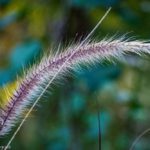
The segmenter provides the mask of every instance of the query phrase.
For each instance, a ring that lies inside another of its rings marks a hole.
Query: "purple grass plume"
[[[150,55],[150,43],[146,42],[138,41],[134,41],[124,40],[122,38],[115,40],[111,39],[103,40],[99,42],[88,42],[79,46],[79,45],[68,47],[64,52],[53,54],[55,55],[44,56],[40,62],[32,67],[24,76],[19,83],[16,89],[10,98],[9,101],[4,107],[0,108],[0,136],[4,136],[4,135],[8,134],[18,121],[23,117],[23,113],[28,107],[32,105],[35,100],[40,94],[42,90],[46,85],[53,77],[60,68],[64,62],[68,59],[68,60],[59,74],[55,79],[56,81],[68,73],[68,71],[75,70],[82,64],[87,66],[105,60],[111,61],[115,59],[123,59],[126,53],[134,53],[140,55],[145,53]]]

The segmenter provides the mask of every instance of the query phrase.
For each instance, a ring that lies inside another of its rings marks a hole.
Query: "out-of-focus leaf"
[[[85,100],[83,96],[76,93],[75,92],[72,96],[72,98],[70,100],[70,105],[72,112],[77,114],[80,113],[81,109],[82,111],[85,105]]]
[[[39,54],[41,47],[41,46],[40,42],[39,42],[35,40],[27,42],[17,45],[15,48],[12,49],[9,59],[10,61],[10,67],[5,70],[0,70],[0,85],[2,85],[12,80],[16,75],[17,72],[18,74],[20,70],[23,69],[22,67],[32,63],[33,62],[35,57]]]
[[[0,30],[1,30],[5,28],[12,23],[15,22],[18,16],[19,15],[15,12],[12,12],[6,16],[4,16],[4,17],[0,19]]]
[[[23,67],[21,66],[25,66],[30,63],[34,60],[35,56],[37,56],[37,54],[39,54],[41,47],[41,45],[39,41],[34,40],[32,41],[26,42],[18,45],[14,48],[12,50],[10,56],[10,60],[11,66],[17,70],[21,68]]]
[[[0,85],[2,85],[6,83],[12,79],[12,74],[10,70],[0,70]]]
[[[93,66],[92,71],[86,70],[88,71],[81,72],[78,74],[78,78],[86,83],[84,84],[87,84],[87,87],[91,90],[95,90],[99,88],[105,83],[109,81],[118,77],[121,71],[119,67],[113,66],[108,66],[110,67],[104,66],[106,67],[98,66],[98,65],[94,67]]]

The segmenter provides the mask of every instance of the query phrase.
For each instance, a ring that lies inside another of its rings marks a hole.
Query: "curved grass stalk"
[[[149,128],[144,131],[139,135],[137,137],[133,142],[129,150],[133,150],[135,146],[140,140],[143,136],[149,132],[150,132],[150,128]]]

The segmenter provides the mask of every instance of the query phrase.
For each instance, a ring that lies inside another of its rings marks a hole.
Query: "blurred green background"
[[[66,79],[52,89],[51,94],[47,94],[41,100],[38,106],[34,110],[16,137],[11,146],[12,150],[94,150],[98,149],[98,111],[100,111],[102,146],[102,150],[125,150],[129,149],[136,137],[146,129],[150,127],[150,59],[145,56],[144,59],[130,55],[123,61],[119,63],[113,64],[106,62],[93,66],[89,69],[85,68],[80,72],[74,73],[74,77],[66,77]],[[108,8],[110,6],[112,6],[112,10],[108,16],[94,34],[93,39],[99,40],[108,35],[108,37],[117,33],[120,35],[130,32],[129,36],[135,36],[141,39],[150,39],[150,0],[31,0],[0,0],[0,92],[0,100],[3,100],[2,91],[2,86],[6,84],[11,85],[15,83],[17,74],[21,75],[22,67],[28,68],[29,64],[33,64],[43,51],[50,51],[51,46],[56,47],[60,42],[64,47],[70,43],[73,43],[85,37],[96,24]],[[148,132],[136,145],[135,150],[150,150],[150,136]],[[8,141],[13,132],[6,137],[0,139],[0,145],[5,145]]]

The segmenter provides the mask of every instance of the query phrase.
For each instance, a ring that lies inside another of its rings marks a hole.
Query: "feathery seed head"
[[[74,46],[69,48],[65,51],[55,55],[53,57],[47,56],[49,57],[43,57],[41,61],[38,65],[33,66],[26,74],[17,87],[16,85],[16,89],[10,97],[8,98],[9,100],[5,107],[1,107],[0,110],[0,136],[2,136],[8,133],[11,129],[21,117],[24,111],[35,99],[35,98],[39,96],[41,91],[48,81],[51,80],[56,73],[64,63],[66,63],[65,64],[58,77],[56,77],[57,79],[65,74],[68,70],[73,69],[75,69],[77,65],[84,64],[91,64],[96,62],[100,60],[104,60],[106,59],[111,61],[113,57],[114,58],[119,58],[124,56],[124,54],[130,52],[135,53],[140,55],[141,54],[146,53],[150,54],[150,43],[143,42],[139,41],[125,41],[120,38],[120,39],[116,40],[110,39],[106,40],[106,39],[99,42],[89,42],[80,46]]]

